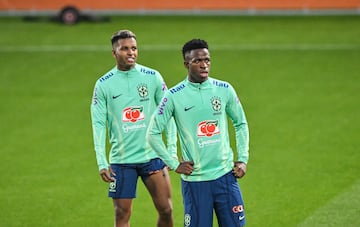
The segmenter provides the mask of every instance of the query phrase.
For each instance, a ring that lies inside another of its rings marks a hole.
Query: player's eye
[[[120,50],[123,51],[127,51],[131,50],[132,51],[136,51],[137,49],[137,47],[131,47],[131,48],[124,46],[125,47],[121,47]]]
[[[210,59],[208,58],[202,59],[194,58],[196,59],[192,59],[191,63],[198,64],[200,64],[203,60],[204,63],[209,64],[210,63]]]

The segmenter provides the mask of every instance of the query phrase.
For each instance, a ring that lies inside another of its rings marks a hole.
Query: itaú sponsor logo
[[[134,107],[128,107],[123,110],[122,115],[122,122],[136,122],[145,118],[143,111],[143,107],[141,106],[138,106]]]
[[[229,84],[221,81],[214,80],[213,83],[215,86],[227,88],[229,87]]]
[[[123,127],[122,127],[124,132],[127,133],[132,131],[141,130],[139,129],[144,129],[146,128],[146,124],[144,123],[140,124],[128,125],[123,125]]]
[[[108,79],[114,75],[114,73],[110,72],[110,73],[104,76],[99,79],[101,81],[99,82],[103,82]]]
[[[207,120],[199,123],[197,129],[197,136],[205,136],[210,137],[216,134],[219,134],[220,132],[219,128],[218,127],[218,121],[216,120]]]
[[[183,89],[184,87],[185,89],[185,84],[180,84],[179,86],[171,88],[170,91],[172,94],[173,94]]]
[[[141,72],[145,74],[151,75],[155,75],[155,71],[149,69],[141,68],[140,71]]]

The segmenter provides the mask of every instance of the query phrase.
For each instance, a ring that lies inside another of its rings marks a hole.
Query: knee
[[[116,219],[119,220],[129,220],[132,212],[131,209],[127,209],[122,207],[116,206],[114,207],[115,215]]]
[[[160,216],[167,219],[171,219],[172,218],[173,210],[171,206],[168,206],[170,207],[163,208],[158,211]]]

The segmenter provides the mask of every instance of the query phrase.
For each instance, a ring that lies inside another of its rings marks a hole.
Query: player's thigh
[[[115,174],[111,176],[115,178],[115,181],[110,183],[109,186],[109,197],[113,198],[114,199],[131,199],[136,197],[136,192],[138,175],[136,169],[136,168],[131,165],[115,164],[111,164],[111,168]]]
[[[208,182],[188,182],[181,179],[182,187],[182,191],[184,206],[184,227],[211,227],[213,222],[213,202],[211,186]]]
[[[169,208],[172,206],[171,201],[171,188],[170,179],[168,171],[166,167],[146,177],[142,178],[144,183],[152,198],[156,207],[160,209],[164,209]]]
[[[220,227],[235,226],[239,227],[245,225],[245,219],[244,204],[240,188],[236,179],[231,173],[226,175],[215,181],[213,186],[214,190],[215,204],[215,210],[218,221]]]

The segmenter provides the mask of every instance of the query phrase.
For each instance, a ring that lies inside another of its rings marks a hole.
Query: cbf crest
[[[148,96],[148,89],[146,84],[139,84],[137,88],[138,92],[140,97],[144,99],[145,98]]]
[[[214,96],[211,100],[211,102],[213,110],[219,112],[221,110],[222,106],[220,97]]]

